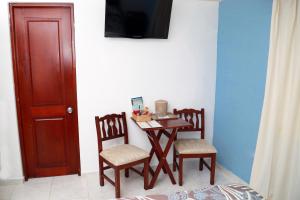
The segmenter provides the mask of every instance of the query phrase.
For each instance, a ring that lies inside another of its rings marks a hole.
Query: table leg
[[[177,184],[176,183],[175,179],[166,159],[167,156],[171,146],[175,138],[177,133],[177,128],[173,129],[166,146],[164,150],[162,148],[159,142],[158,138],[153,131],[149,131],[148,135],[149,137],[150,135],[149,140],[153,142],[151,142],[153,148],[156,153],[157,154],[158,154],[160,158],[159,163],[157,167],[149,185],[150,188],[153,188],[154,185],[162,168],[164,167],[165,168],[170,179],[173,184]],[[150,138],[150,137],[153,139],[152,141]]]
[[[154,171],[150,165],[150,162],[149,165],[149,171],[152,176],[154,176]],[[144,168],[143,171],[144,173]]]
[[[149,137],[150,142],[152,146],[150,153],[150,162],[152,158],[153,158],[154,154],[155,153],[159,161],[160,157],[161,156],[157,153],[153,147],[153,142]],[[160,140],[163,133],[163,131],[161,130],[159,130],[157,136],[158,141]],[[165,167],[163,167],[163,171],[166,175],[167,171],[165,168]],[[151,170],[150,171],[151,173]]]

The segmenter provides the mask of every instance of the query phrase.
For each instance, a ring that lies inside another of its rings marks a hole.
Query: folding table
[[[150,153],[150,162],[154,155],[155,154],[159,162],[158,166],[156,168],[154,172],[150,166],[149,168],[151,175],[152,173],[152,178],[149,185],[149,188],[153,188],[153,187],[157,180],[159,174],[162,169],[166,175],[167,173],[169,177],[172,183],[172,184],[176,184],[173,174],[166,159],[171,146],[175,139],[177,134],[177,130],[180,129],[189,128],[193,125],[180,118],[176,119],[169,119],[157,120],[157,121],[161,126],[162,127],[146,128],[142,128],[138,125],[134,119],[131,119],[146,133],[152,147]],[[161,135],[165,135],[168,139],[167,143],[164,149],[161,145],[160,141]]]

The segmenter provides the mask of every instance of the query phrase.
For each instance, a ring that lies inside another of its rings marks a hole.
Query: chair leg
[[[183,184],[183,159],[179,154],[179,185],[182,186]]]
[[[202,171],[203,169],[203,158],[200,158],[199,161],[199,170]]]
[[[115,196],[116,198],[120,198],[120,171],[119,169],[115,169]]]
[[[213,154],[211,157],[211,169],[210,180],[210,184],[213,185],[214,185],[215,177],[215,172],[216,158],[216,154]]]
[[[146,159],[144,163],[144,168],[143,172],[144,178],[144,189],[147,190],[148,188],[148,181],[149,167],[149,159]]]
[[[129,172],[130,170],[129,169],[125,169],[125,177],[128,178],[129,176]]]
[[[99,172],[100,186],[104,186],[104,162],[102,158],[100,156],[99,159]]]
[[[176,150],[174,146],[173,148],[173,170],[175,173],[176,169]]]

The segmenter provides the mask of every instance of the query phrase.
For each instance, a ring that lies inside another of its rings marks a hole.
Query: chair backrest
[[[193,127],[189,128],[184,128],[177,130],[180,132],[190,132],[199,131],[201,135],[200,134],[201,139],[204,139],[205,135],[205,110],[202,108],[201,110],[189,109],[183,109],[179,110],[175,109],[174,108],[173,113],[186,121],[193,125]]]
[[[120,113],[122,114],[112,114],[106,115],[102,117],[96,116],[95,119],[96,127],[97,131],[98,145],[99,152],[103,151],[103,147],[102,142],[104,141],[122,137],[124,137],[124,143],[128,145],[128,132],[125,112]]]

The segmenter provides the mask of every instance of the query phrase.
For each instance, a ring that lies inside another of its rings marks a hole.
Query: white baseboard
[[[6,185],[11,185],[22,184],[24,181],[24,177],[19,177],[21,178],[9,179],[0,179],[0,186],[3,185],[1,186]]]
[[[220,170],[222,170],[226,176],[227,175],[229,177],[234,177],[238,182],[242,184],[249,185],[249,184],[236,175],[232,172],[221,165],[222,164],[217,163],[216,167]],[[7,179],[0,179],[0,186],[3,185],[9,185],[22,184],[24,181],[24,177],[19,177],[21,178]],[[82,171],[82,174],[98,173],[98,171],[94,171],[93,170],[89,171]],[[157,166],[151,166],[155,168]],[[170,167],[172,167],[171,165],[170,163]]]

